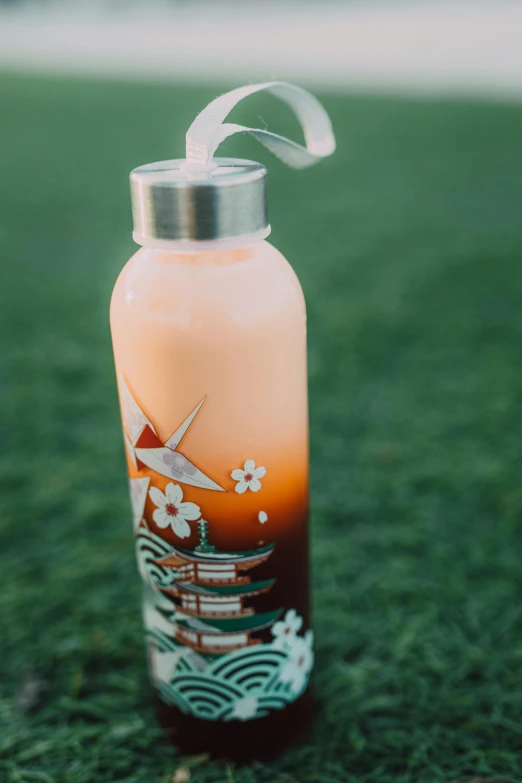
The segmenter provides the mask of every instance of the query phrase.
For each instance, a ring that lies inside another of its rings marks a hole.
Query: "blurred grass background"
[[[313,552],[318,710],[309,740],[272,764],[239,767],[178,758],[156,726],[147,681],[128,498],[108,324],[109,293],[120,269],[133,251],[127,173],[138,164],[182,155],[184,133],[192,118],[218,90],[1,76],[0,81],[0,439],[0,603],[1,619],[0,779],[8,781],[167,783],[179,767],[190,765],[193,783],[346,783],[467,780],[478,777],[520,781],[522,740],[521,467],[522,337],[521,106],[323,96],[339,138],[335,157],[308,172],[291,172],[246,138],[227,142],[222,153],[262,159],[270,167],[272,241],[289,257],[303,282],[309,313]],[[293,121],[262,97],[235,112],[239,121],[254,125],[260,112],[272,129],[294,133]]]

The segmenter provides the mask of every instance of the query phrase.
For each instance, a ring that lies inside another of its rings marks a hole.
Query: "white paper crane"
[[[133,397],[121,373],[118,379],[119,383],[125,443],[131,460],[138,470],[145,466],[177,482],[209,490],[226,491],[200,470],[176,449],[205,401],[205,396],[164,444],[158,437],[153,425],[143,412]]]

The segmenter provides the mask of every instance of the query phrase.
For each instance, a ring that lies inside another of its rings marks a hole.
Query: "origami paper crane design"
[[[141,409],[133,397],[122,375],[118,378],[120,391],[125,443],[129,456],[135,467],[139,470],[146,466],[167,477],[184,484],[210,490],[226,491],[200,470],[176,449],[205,401],[205,396],[165,443],[160,440],[153,425]]]

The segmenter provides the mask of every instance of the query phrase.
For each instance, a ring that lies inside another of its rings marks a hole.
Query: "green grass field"
[[[108,303],[113,282],[132,250],[127,174],[137,164],[183,155],[184,132],[195,114],[218,91],[1,76],[0,81],[0,491],[1,623],[0,780],[51,783],[168,783],[179,767],[190,767],[192,783],[432,783],[480,778],[522,781],[522,307],[522,106],[324,96],[340,145],[335,157],[308,172],[291,172],[250,139],[229,140],[223,153],[262,159],[270,168],[272,240],[293,262],[308,300],[312,466],[312,518],[318,709],[309,740],[272,764],[241,766],[179,758],[156,726],[147,680],[124,462],[108,324]],[[274,100],[259,97],[235,112],[239,121],[255,125],[260,114],[272,129],[294,133],[294,123]]]

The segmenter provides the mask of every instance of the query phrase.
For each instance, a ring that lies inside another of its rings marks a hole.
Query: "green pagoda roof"
[[[204,620],[187,616],[181,617],[177,615],[175,621],[180,627],[200,633],[213,634],[223,634],[234,633],[242,631],[252,631],[259,630],[271,626],[283,611],[280,609],[275,611],[267,613],[231,618],[207,619]]]
[[[187,550],[175,548],[182,556],[195,561],[204,563],[205,562],[213,563],[226,562],[236,562],[258,557],[271,552],[276,544],[272,543],[257,549],[233,552],[223,552],[219,551],[213,552],[202,552],[195,550]]]
[[[176,582],[166,587],[174,587],[182,592],[194,594],[202,596],[239,596],[262,592],[270,589],[276,580],[273,579],[256,582],[224,585],[202,585],[189,582]]]

